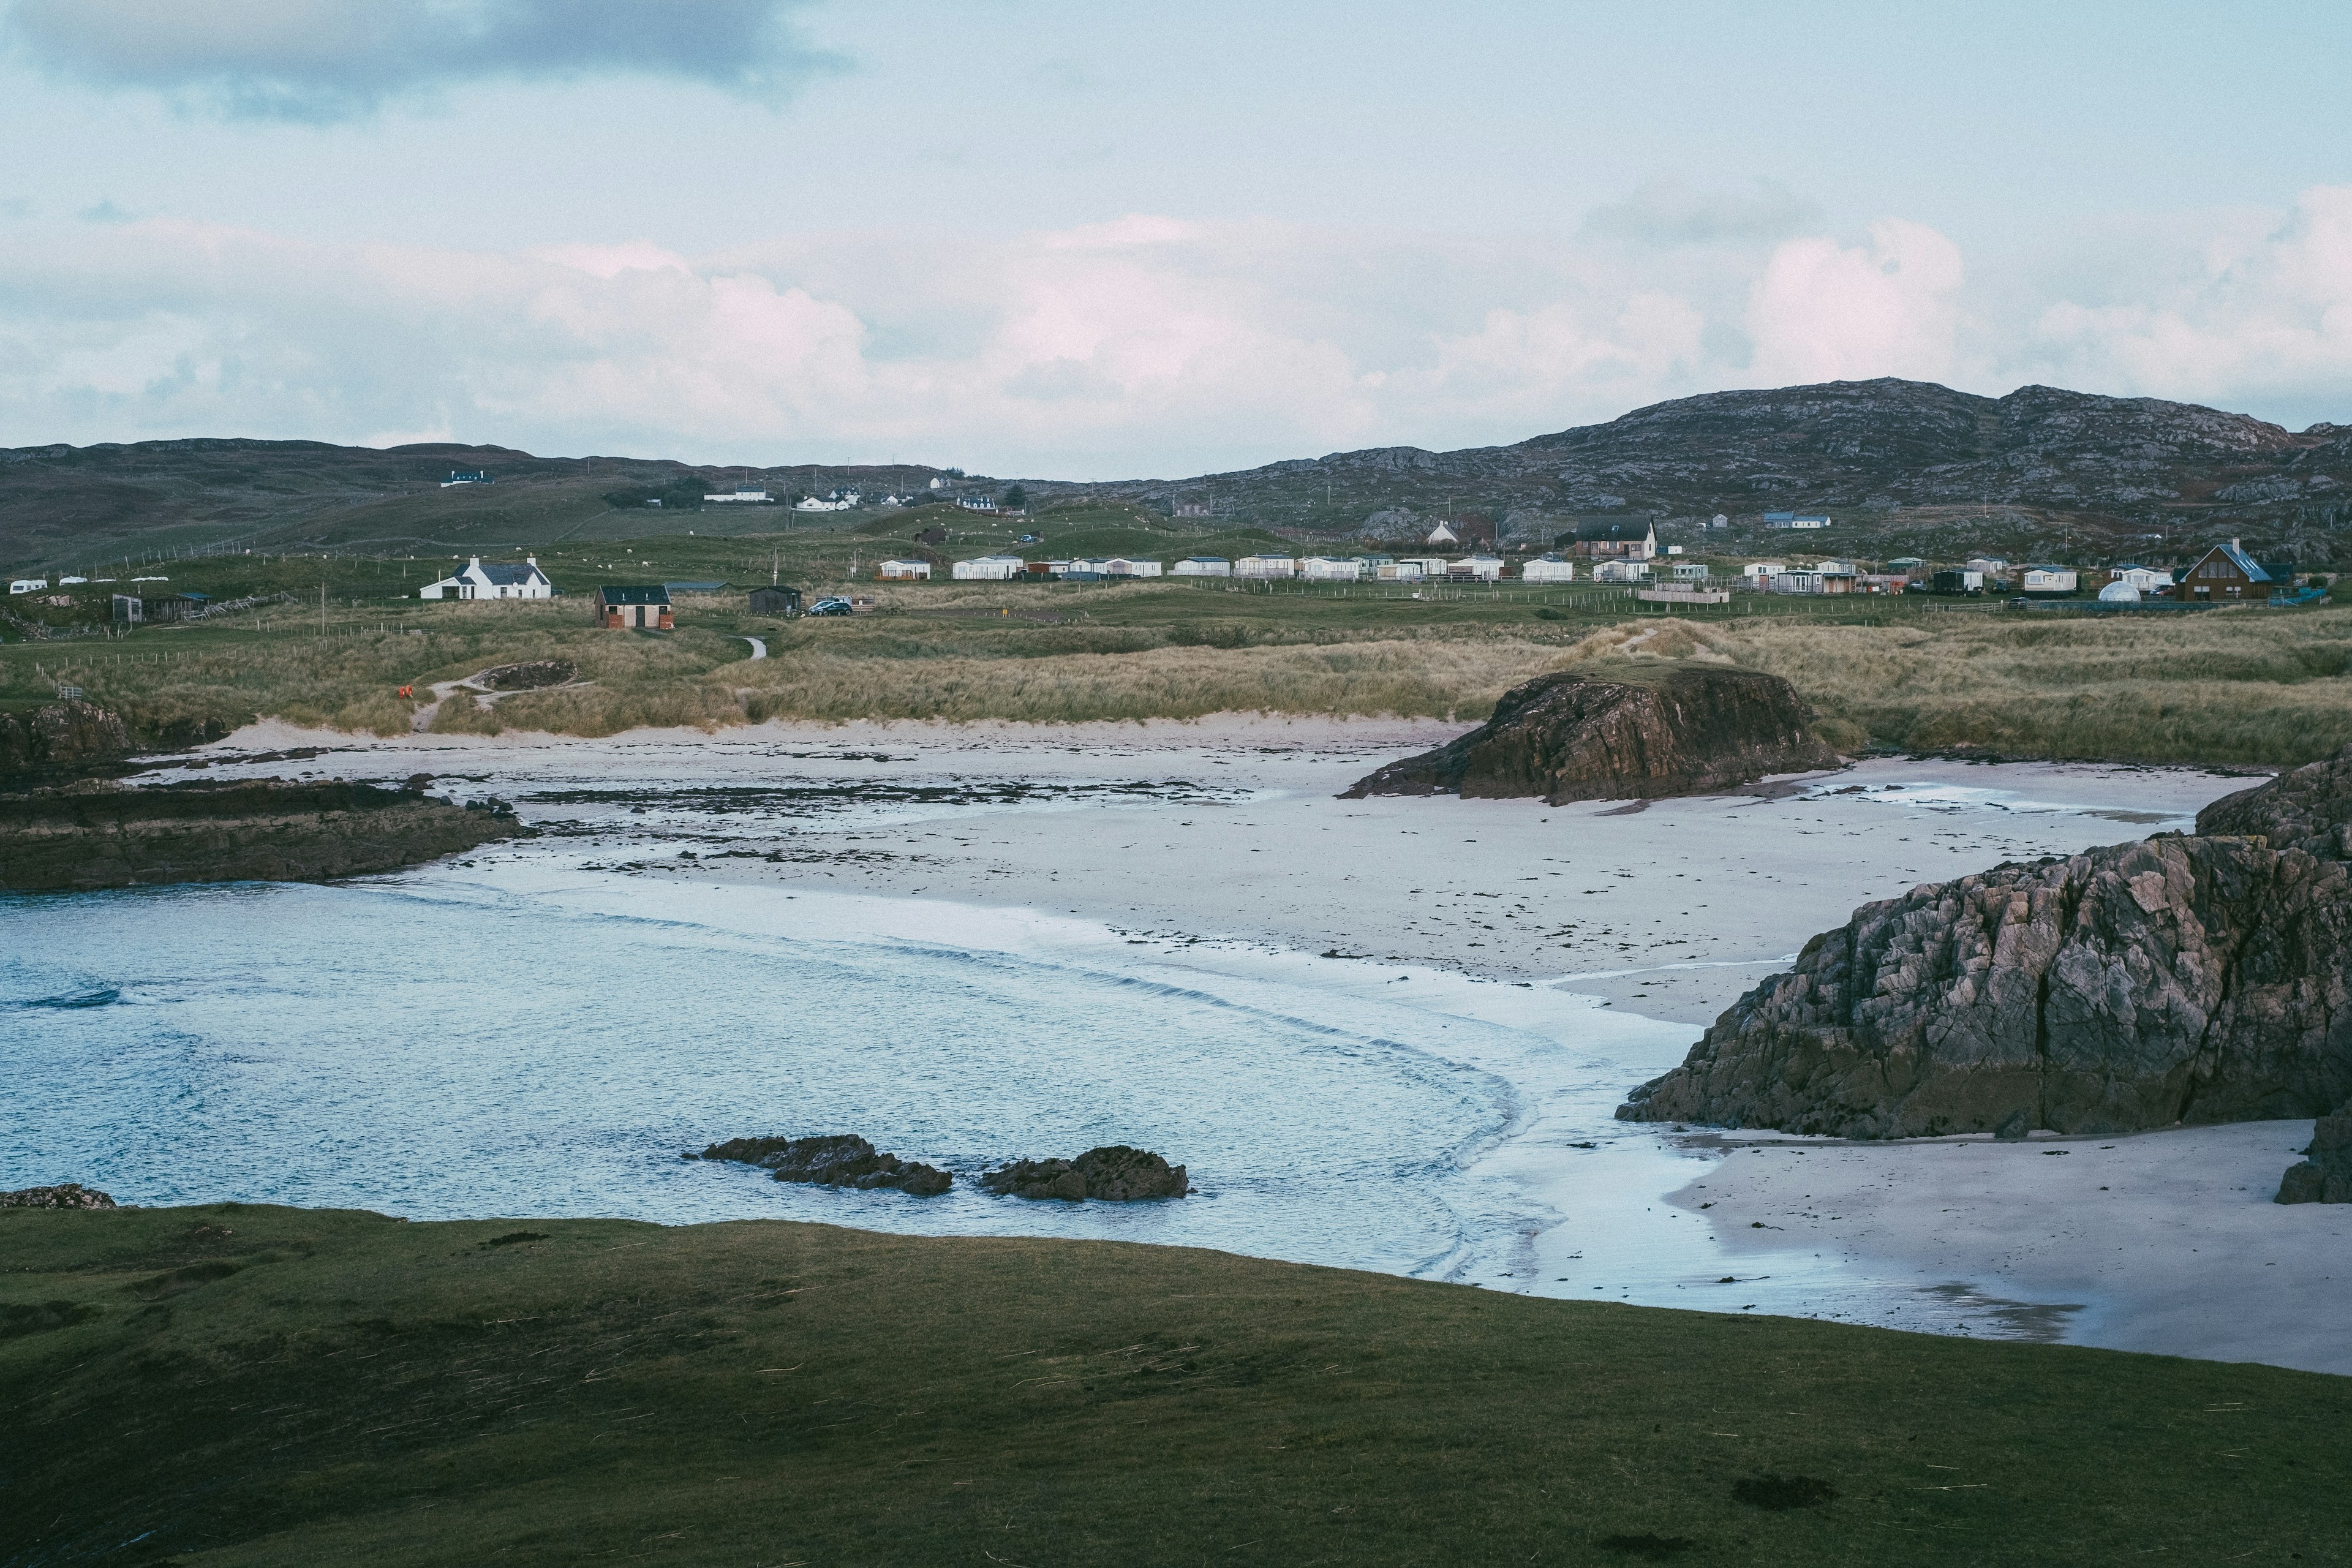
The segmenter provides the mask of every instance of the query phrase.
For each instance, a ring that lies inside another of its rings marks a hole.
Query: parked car
[[[806,613],[812,616],[847,616],[853,613],[853,605],[848,598],[837,596],[828,596],[817,600]]]

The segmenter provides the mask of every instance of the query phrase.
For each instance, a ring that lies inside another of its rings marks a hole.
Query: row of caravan
[[[1325,582],[1496,582],[1506,574],[1507,562],[1492,556],[1397,558],[1381,555],[1338,557],[1259,554],[1243,557],[1191,556],[1164,566],[1160,561],[1122,558],[1032,561],[1011,555],[991,555],[952,563],[950,574],[957,581],[1007,581],[1044,579],[1090,581],[1172,576]],[[1529,582],[1574,582],[1574,563],[1549,557],[1528,563],[1521,574]],[[880,562],[877,572],[884,580],[919,581],[931,577],[930,562],[913,559]]]

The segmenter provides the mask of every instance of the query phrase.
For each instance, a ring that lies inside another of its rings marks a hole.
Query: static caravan
[[[1378,581],[1415,583],[1424,581],[1427,575],[1424,564],[1421,560],[1392,560],[1380,563],[1373,571]]]
[[[1521,574],[1523,581],[1533,584],[1562,584],[1574,582],[1576,567],[1573,561],[1561,559],[1555,555],[1546,556],[1525,563]]]
[[[1022,575],[1024,563],[1017,556],[989,555],[953,563],[951,569],[951,578],[961,581],[1009,581]]]
[[[1365,574],[1365,563],[1360,558],[1308,557],[1302,562],[1302,574],[1307,580],[1349,582],[1360,581]]]
[[[1229,577],[1234,574],[1233,563],[1229,558],[1212,556],[1191,556],[1176,562],[1173,568],[1173,574],[1179,576]]]
[[[1498,582],[1502,575],[1505,563],[1499,557],[1472,556],[1448,563],[1446,574],[1450,579],[1486,582]]]
[[[886,560],[877,564],[877,576],[881,581],[929,581],[931,570],[930,563],[924,560]]]
[[[1297,562],[1289,556],[1261,553],[1241,558],[1234,563],[1234,574],[1236,577],[1265,579],[1295,577],[1297,574]]]

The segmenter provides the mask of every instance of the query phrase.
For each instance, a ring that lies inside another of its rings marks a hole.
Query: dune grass
[[[577,603],[434,605],[347,598],[331,603],[322,636],[317,611],[298,604],[194,626],[142,630],[127,642],[16,643],[0,648],[0,708],[29,705],[70,682],[155,737],[200,720],[231,727],[260,715],[385,735],[405,731],[429,685],[507,661],[559,658],[579,666],[576,684],[509,699],[487,713],[464,701],[444,705],[434,727],[446,732],[524,728],[593,736],[654,724],[714,728],[775,718],[1062,721],[1190,718],[1223,711],[1481,719],[1511,684],[1565,665],[1623,657],[1719,658],[1786,677],[1814,707],[1835,744],[2003,755],[2249,765],[2296,764],[2352,744],[2352,608],[2250,609],[2098,619],[1895,601],[1789,601],[1758,595],[1708,612],[1645,616],[1616,590],[1433,590],[1418,600],[1388,591],[1266,593],[1169,580],[1121,585],[864,584],[878,612],[838,620],[751,617],[740,594],[680,597],[676,634],[650,637],[593,628]],[[685,541],[685,560],[704,564],[741,541]],[[745,635],[765,637],[772,657],[751,661]],[[659,554],[644,543],[589,554]]]
[[[2077,1564],[2142,1560],[2341,1563],[2352,1379],[2075,1349],[1942,1339],[1811,1321],[1565,1302],[1192,1251],[1113,1244],[894,1237],[768,1221],[669,1228],[604,1219],[409,1224],[365,1214],[227,1205],[109,1213],[0,1211],[0,1396],[7,1406],[0,1563],[560,1563],[615,1555],[679,1563],[1295,1563]]]

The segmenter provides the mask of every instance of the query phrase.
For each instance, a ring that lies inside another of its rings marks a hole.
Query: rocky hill
[[[1885,558],[1900,553],[2175,557],[2213,537],[2240,534],[2268,557],[2352,564],[2352,426],[2323,424],[2294,433],[2248,416],[2190,405],[2029,386],[1994,399],[1926,383],[1886,379],[1689,396],[1510,445],[1439,452],[1407,447],[1368,448],[1193,478],[1087,484],[1045,479],[1022,481],[1034,502],[1120,500],[1167,509],[1197,505],[1237,524],[1371,539],[1413,538],[1438,518],[1476,514],[1511,542],[1543,542],[1582,515],[1654,516],[1676,541],[1744,553],[1806,547]],[[562,537],[621,538],[671,531],[706,488],[762,487],[782,497],[856,485],[867,493],[999,489],[1007,482],[919,466],[719,468],[639,458],[544,458],[502,447],[430,443],[376,450],[306,442],[204,439],[0,449],[0,558],[27,565],[152,550],[517,546]],[[1838,524],[1826,533],[1777,534],[1761,527],[1766,510],[1827,511]],[[780,526],[772,509],[704,511],[695,527],[759,531]],[[451,468],[492,470],[496,486],[440,489]],[[1730,530],[1702,533],[1696,521],[1721,511]]]
[[[2115,398],[2033,385],[1991,399],[1927,383],[1886,379],[1689,396],[1508,446],[1435,453],[1410,447],[1372,448],[1180,481],[1133,481],[1092,489],[1166,505],[1200,501],[1263,521],[1392,538],[1439,516],[1473,509],[1503,521],[1506,540],[1546,538],[1575,516],[1645,513],[1668,521],[1672,538],[1758,548],[1823,547],[1948,556],[1961,550],[2153,555],[2232,532],[2320,565],[2352,530],[2352,426],[2323,424],[2298,434],[2249,416],[2163,400]],[[1826,512],[1837,521],[1828,534],[1791,535],[1761,528],[1765,510]],[[1727,533],[1702,536],[1691,524],[1721,511],[1736,525]]]

